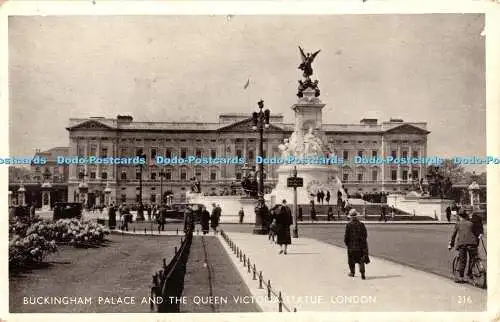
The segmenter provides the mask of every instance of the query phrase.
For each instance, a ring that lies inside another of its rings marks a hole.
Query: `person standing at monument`
[[[277,244],[281,247],[279,254],[287,254],[287,248],[291,243],[291,239],[290,226],[293,224],[293,220],[290,208],[287,205],[287,201],[283,200],[280,208],[276,216],[276,222]]]
[[[108,211],[108,225],[110,229],[115,229],[116,225],[116,208],[113,203],[109,206]]]
[[[347,248],[348,262],[349,269],[350,271],[348,275],[354,278],[355,274],[355,264],[358,263],[361,277],[364,281],[365,277],[365,264],[369,263],[367,236],[367,231],[365,226],[358,218],[358,214],[355,209],[351,209],[348,214],[350,221],[346,226],[344,238],[344,242]]]
[[[239,223],[242,224],[243,222],[244,216],[244,212],[243,208],[241,208],[238,214],[239,216]]]
[[[326,201],[328,205],[331,198],[330,192],[328,189],[326,195]]]
[[[311,208],[310,213],[311,221],[316,221],[317,219],[316,215],[316,211],[314,201],[315,200],[311,200],[310,205],[311,203]]]

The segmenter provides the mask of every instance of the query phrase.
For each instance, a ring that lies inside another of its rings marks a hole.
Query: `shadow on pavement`
[[[382,275],[380,276],[366,276],[366,280],[385,279],[393,278],[402,277],[402,275]]]

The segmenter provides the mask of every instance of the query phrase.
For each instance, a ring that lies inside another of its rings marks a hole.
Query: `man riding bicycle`
[[[455,282],[460,283],[465,283],[464,277],[465,269],[467,262],[467,254],[469,254],[469,263],[467,271],[467,276],[472,280],[472,265],[471,265],[478,255],[478,250],[479,240],[482,236],[482,228],[480,232],[474,223],[469,220],[469,216],[463,208],[458,211],[458,221],[455,226],[448,248],[450,250],[455,246],[458,253],[458,269],[459,277],[456,277]]]

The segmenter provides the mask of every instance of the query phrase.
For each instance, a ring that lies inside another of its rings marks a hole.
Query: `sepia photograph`
[[[8,155],[1,156],[0,165],[8,169],[8,255],[8,308],[10,313],[103,313],[400,312],[487,312],[488,289],[487,168],[500,164],[500,156],[487,153],[486,13],[344,14],[315,15],[174,15],[10,15],[6,17],[8,29]]]

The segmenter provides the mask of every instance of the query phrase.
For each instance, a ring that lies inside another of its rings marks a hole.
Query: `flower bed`
[[[10,224],[9,230],[10,234],[9,247],[9,266],[12,268],[20,268],[43,262],[49,254],[57,251],[57,244],[68,244],[77,247],[93,247],[101,245],[105,242],[105,237],[110,231],[102,225],[91,222],[85,222],[74,219],[61,219],[55,222],[43,221],[39,218],[16,218],[16,221]]]

